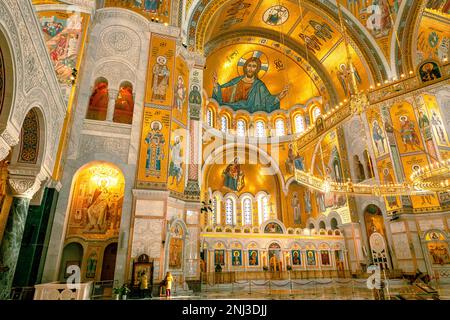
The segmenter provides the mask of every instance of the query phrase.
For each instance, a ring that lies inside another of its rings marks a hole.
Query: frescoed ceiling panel
[[[450,14],[446,14],[435,10],[426,9],[423,14],[418,33],[416,54],[414,58],[416,66],[426,59],[433,59],[442,62],[446,59],[448,60],[450,45]]]
[[[303,17],[302,21],[296,25],[295,29],[289,34],[294,38],[301,42],[308,48],[309,52],[315,55],[320,61],[331,52],[336,44],[342,40],[342,37],[340,32],[330,24],[330,19],[323,18],[311,11],[308,11]]]
[[[293,51],[299,47],[303,48],[302,52],[296,51],[314,70],[315,75],[308,76],[304,70],[311,70],[311,67],[303,68],[295,77],[304,83],[303,88],[295,89],[296,94],[281,102],[292,105],[302,103],[317,94],[324,96],[323,83],[328,83],[327,89],[337,92],[340,101],[346,98],[348,93],[349,74],[344,65],[346,61],[346,55],[345,46],[339,24],[325,13],[315,9],[310,5],[299,5],[299,1],[280,1],[276,2],[268,0],[251,1],[247,0],[218,1],[210,2],[204,9],[203,15],[210,18],[200,18],[197,28],[198,34],[197,40],[202,39],[206,50],[206,55],[215,50],[215,57],[208,60],[208,65],[221,63],[214,46],[221,46],[221,42],[229,40],[231,34],[236,33],[236,37],[240,36],[243,30],[246,35],[255,35],[272,40],[276,40]],[[364,59],[361,53],[351,49],[351,56],[358,72],[358,78],[361,89],[365,89],[374,83],[369,65]],[[279,81],[273,74],[269,77],[274,84],[274,90],[286,81]],[[222,59],[226,59],[235,49],[226,52]],[[230,73],[222,70],[224,78],[231,77]],[[205,76],[205,83],[210,83],[209,78],[208,72]],[[324,72],[318,72],[317,68],[323,68]],[[307,91],[306,87],[313,88]],[[282,59],[283,53],[278,59]]]
[[[218,38],[224,33],[243,28],[261,28],[279,33],[280,41],[285,37],[290,37],[305,45],[307,44],[311,53],[316,55],[319,60],[341,39],[341,34],[336,27],[330,21],[331,19],[325,15],[321,15],[303,6],[301,8],[298,1],[284,1],[276,2],[268,0],[251,1],[249,0],[235,0],[228,2],[215,12],[206,29],[205,44],[214,38]]]
[[[202,52],[209,42],[217,42],[227,33],[253,29],[259,29],[278,34],[280,42],[291,40],[296,42],[300,45],[309,48],[308,54],[320,60],[327,56],[342,39],[341,30],[336,2],[327,0],[280,0],[275,2],[268,0],[202,0],[193,2],[186,27],[187,45],[193,50]],[[364,1],[364,5],[356,6],[362,1],[342,1],[342,5],[351,9],[341,8],[350,38],[349,42],[358,53],[358,59],[364,60],[364,64],[373,78],[375,83],[385,81],[390,75],[390,69],[388,59],[383,52],[376,39],[365,26],[367,22],[367,15],[360,14],[359,6],[367,12],[367,9],[378,11],[379,2]],[[391,1],[388,5],[396,10],[400,5],[402,1]],[[385,52],[390,48],[390,36],[386,35]],[[354,17],[352,13],[356,13],[362,18]],[[395,19],[395,15],[391,13],[390,17]],[[395,25],[392,20],[389,25]]]
[[[348,9],[361,23],[376,41],[387,59],[390,55],[390,44],[394,30],[395,21],[396,21],[399,10],[403,0],[371,0],[367,1],[357,0],[339,0],[340,4]]]
[[[341,41],[336,47],[332,49],[332,52],[325,57],[321,62],[325,68],[329,72],[334,85],[339,94],[341,100],[349,96],[350,84],[350,76],[346,67],[346,50],[344,42]],[[356,73],[357,83],[360,89],[369,89],[371,82],[369,78],[369,74],[363,63],[353,48],[350,48],[350,53]]]

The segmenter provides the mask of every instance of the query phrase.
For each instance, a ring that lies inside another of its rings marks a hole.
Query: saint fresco
[[[258,264],[258,251],[256,250],[250,250],[248,251],[249,259],[249,265],[252,266],[257,266]]]
[[[372,124],[372,136],[375,147],[375,153],[378,155],[382,155],[388,152],[387,139],[382,128],[377,120],[374,120]]]
[[[433,62],[427,62],[420,66],[419,71],[420,77],[422,82],[426,82],[435,80],[441,78],[441,73],[437,63]]]
[[[401,138],[406,153],[410,148],[412,152],[420,147],[420,143],[419,138],[415,130],[415,125],[414,121],[407,119],[409,118],[405,115],[404,115],[399,118],[401,126],[400,131]]]
[[[167,66],[167,58],[164,56],[160,56],[156,58],[156,62],[157,62],[153,68],[152,88],[152,99],[157,100],[166,101],[166,95],[169,85],[170,71]]]
[[[231,165],[230,163],[223,172],[224,180],[224,187],[225,187],[232,190],[233,191],[241,191],[245,184],[243,171],[242,171],[239,163],[239,159],[236,157]]]
[[[89,237],[92,236],[96,238],[105,236],[108,237],[117,234],[120,223],[124,185],[123,177],[119,171],[107,165],[95,165],[81,171],[78,175],[74,187],[74,194],[72,200],[70,221],[68,229],[68,235],[73,235],[82,234]]]
[[[293,250],[291,251],[292,255],[292,264],[295,265],[301,265],[301,257],[300,250]]]
[[[232,265],[235,266],[241,266],[242,264],[242,251],[240,250],[232,250]]]
[[[72,76],[72,69],[77,67],[78,57],[81,41],[84,22],[84,17],[77,13],[70,15],[59,14],[51,15],[44,13],[42,13],[40,17],[40,21],[45,40],[50,56],[50,58],[54,66],[59,82],[64,85],[71,85],[70,77]]]
[[[270,222],[272,223],[267,224],[267,225],[264,230],[264,233],[273,233],[282,234],[283,232],[283,231],[280,225],[276,223]]]
[[[171,228],[171,236],[169,244],[169,267],[173,269],[178,269],[182,267],[183,247],[183,230],[180,225],[177,224]]]
[[[146,166],[145,164],[146,172],[146,176],[153,176],[160,177],[161,173],[161,162],[164,158],[164,150],[165,140],[163,135],[161,132],[162,128],[162,124],[158,121],[153,121],[150,127],[151,128],[147,135],[145,139],[145,143],[147,144],[147,149]]]
[[[170,182],[172,184],[176,183],[178,186],[181,181],[183,176],[183,152],[182,148],[183,136],[175,136],[175,142],[170,146],[171,154],[171,160],[169,166],[169,177],[172,178]]]

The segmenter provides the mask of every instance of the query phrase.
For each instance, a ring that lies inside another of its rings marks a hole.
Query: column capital
[[[37,167],[26,167],[18,165],[11,165],[8,167],[9,175],[8,184],[9,184],[13,197],[26,198],[32,199],[34,195],[40,188],[42,182],[47,180],[51,175],[45,168],[41,167],[35,168]]]
[[[203,71],[205,64],[206,66],[206,58],[203,54],[195,52],[191,52],[193,53],[190,53],[190,57],[192,58],[194,63],[194,67],[197,69],[202,69]]]
[[[23,176],[22,177],[18,176],[11,176],[8,181],[13,197],[27,198],[31,199],[34,195],[40,188],[41,184],[41,180],[35,177]]]

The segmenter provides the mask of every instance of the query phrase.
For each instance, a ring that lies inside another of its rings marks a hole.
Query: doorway
[[[117,243],[111,243],[105,248],[103,258],[101,277],[101,281],[107,281],[114,280],[115,265],[116,261],[117,251]]]
[[[68,244],[64,247],[63,252],[60,269],[60,273],[59,280],[65,282],[70,275],[67,272],[69,266],[77,266],[81,269],[82,265],[83,253],[84,251],[82,245],[76,242],[73,242]]]

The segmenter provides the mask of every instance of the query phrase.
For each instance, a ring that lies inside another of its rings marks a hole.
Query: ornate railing
[[[411,185],[406,183],[398,184],[378,184],[374,185],[364,184],[355,184],[350,181],[343,183],[339,182],[327,181],[322,178],[317,177],[308,172],[297,169],[295,171],[295,178],[298,183],[312,189],[325,193],[331,192],[332,193],[338,193],[351,195],[370,196],[385,196],[408,195],[423,195],[429,192],[420,189],[416,189]]]
[[[35,285],[35,289],[34,300],[90,300],[92,290],[92,286],[93,282],[80,283],[71,287],[66,283],[53,282],[55,283],[51,283]]]

